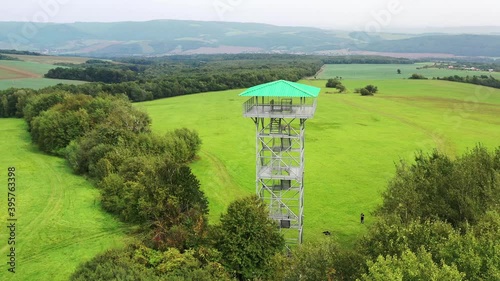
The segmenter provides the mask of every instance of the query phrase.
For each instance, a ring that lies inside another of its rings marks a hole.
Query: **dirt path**
[[[0,66],[0,70],[4,70],[19,75],[19,77],[6,79],[5,80],[17,79],[30,78],[40,78],[43,76],[41,75],[19,69],[7,66],[1,65]],[[0,76],[0,80],[4,80],[1,78]]]

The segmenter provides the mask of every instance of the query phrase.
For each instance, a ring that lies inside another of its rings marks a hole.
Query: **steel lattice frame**
[[[281,80],[255,86],[248,89],[239,96],[251,97],[243,105],[243,115],[250,118],[254,121],[256,129],[256,193],[269,207],[269,217],[275,221],[285,239],[287,248],[291,248],[302,243],[303,231],[304,203],[304,169],[305,125],[306,121],[314,116],[317,104],[317,98],[321,89],[316,87],[288,81]]]
[[[269,217],[276,221],[285,238],[287,247],[291,247],[302,243],[304,200],[304,149],[305,119],[298,119],[293,117],[263,118],[257,117],[253,119],[256,126],[256,194],[269,206]]]

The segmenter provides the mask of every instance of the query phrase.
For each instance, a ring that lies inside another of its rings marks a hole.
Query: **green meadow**
[[[442,81],[402,80],[343,80],[349,90],[374,83],[381,91],[373,97],[363,97],[356,94],[334,94],[324,88],[320,95],[315,117],[306,123],[305,212],[304,240],[313,240],[323,236],[322,231],[328,230],[343,242],[350,243],[372,223],[371,213],[381,201],[381,195],[395,171],[395,163],[402,159],[412,161],[416,150],[430,151],[435,148],[454,156],[479,143],[492,147],[500,145],[500,90],[473,85]],[[228,204],[235,198],[255,193],[255,128],[251,120],[242,116],[242,104],[247,100],[237,95],[244,90],[232,90],[220,92],[211,92],[135,104],[146,110],[152,118],[154,132],[162,134],[175,128],[185,127],[198,130],[203,142],[199,158],[192,167],[210,201],[210,219],[215,222]],[[303,83],[324,87],[326,81],[306,79]],[[364,226],[359,223],[359,216],[362,211],[366,214]]]
[[[39,89],[47,87],[56,85],[60,83],[67,84],[76,84],[76,85],[85,83],[87,82],[72,80],[52,79],[42,78],[24,78],[22,79],[0,80],[0,90],[4,90],[10,88],[26,88]]]
[[[423,75],[428,78],[450,76],[456,75],[460,76],[487,75],[491,75],[500,80],[500,73],[496,72],[476,71],[457,70],[449,69],[439,69],[435,68],[417,69],[426,65],[430,65],[432,63],[418,63],[416,64],[345,64],[333,64],[325,65],[323,70],[317,75],[317,79],[325,79],[334,78],[338,76],[344,79],[376,79],[380,80],[389,79],[404,79],[408,78],[414,73]],[[401,74],[396,73],[399,68],[401,70]]]
[[[126,234],[128,227],[120,223],[110,215],[100,209],[98,201],[99,192],[84,178],[73,174],[64,159],[46,155],[33,146],[24,120],[18,119],[0,119],[0,186],[2,196],[0,200],[0,219],[2,226],[0,233],[0,280],[67,280],[79,264],[110,248],[121,247],[128,241]],[[7,244],[9,234],[7,232],[7,168],[13,166],[16,170],[16,230],[15,243],[16,263],[15,274],[9,273],[7,263],[11,245]]]

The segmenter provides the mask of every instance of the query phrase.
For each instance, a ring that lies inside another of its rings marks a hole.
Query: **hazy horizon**
[[[462,2],[441,2],[426,0],[415,1],[403,0],[352,0],[346,3],[335,3],[318,0],[308,0],[306,6],[302,3],[293,4],[289,1],[279,0],[268,2],[261,0],[146,0],[141,2],[129,0],[118,1],[114,0],[103,1],[91,0],[22,0],[14,2],[2,3],[0,21],[68,23],[77,22],[108,22],[166,20],[184,20],[262,23],[283,26],[306,26],[331,29],[361,30],[371,32],[387,32],[400,30],[431,29],[465,27],[500,27],[500,20],[496,12],[500,5],[492,0],[477,0],[473,4]]]

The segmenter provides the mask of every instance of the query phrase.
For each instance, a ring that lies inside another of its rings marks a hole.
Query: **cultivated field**
[[[58,83],[75,84],[80,84],[86,82],[70,80],[50,79],[43,78],[43,75],[56,66],[50,64],[27,61],[10,61],[0,60],[0,90],[1,90],[13,87],[20,88],[30,88],[37,89],[58,84]]]
[[[8,56],[17,58],[23,61],[30,62],[32,62],[44,64],[65,63],[71,63],[76,64],[85,63],[89,58],[81,57],[77,57],[55,56],[39,56],[25,55],[21,55],[7,54]]]
[[[500,80],[500,73],[496,72],[473,71],[457,70],[431,68],[423,69],[418,69],[416,68],[431,64],[429,63],[418,63],[416,64],[346,64],[333,64],[325,65],[322,71],[317,75],[317,79],[325,79],[334,78],[338,76],[344,79],[404,79],[410,77],[413,73],[421,74],[430,79],[434,77],[440,77],[458,75],[458,76],[487,75],[491,75]],[[397,69],[401,69],[401,74],[397,74]]]
[[[38,151],[31,143],[24,120],[18,119],[0,119],[0,185],[2,197],[0,199],[0,219],[2,226],[0,233],[0,280],[66,280],[80,263],[89,260],[97,254],[111,248],[123,246],[127,239],[125,234],[126,228],[123,224],[119,223],[110,215],[100,210],[98,199],[99,192],[85,179],[72,173],[64,159],[48,156]],[[16,167],[16,245],[16,275],[7,272],[7,265],[9,250],[7,228],[7,169],[10,165]]]
[[[372,222],[370,213],[381,201],[381,194],[394,172],[394,163],[400,159],[411,160],[416,150],[430,151],[435,147],[452,155],[456,155],[480,142],[489,147],[500,145],[500,90],[465,84],[442,81],[422,80],[345,80],[344,84],[351,90],[371,83],[379,87],[380,93],[373,97],[364,97],[354,94],[326,94],[324,89],[319,99],[315,118],[306,122],[305,223],[305,241],[321,237],[324,230],[328,230],[339,237],[341,241],[349,243]],[[203,141],[200,158],[192,167],[209,199],[212,221],[216,220],[232,199],[255,193],[255,128],[252,121],[242,116],[242,105],[246,99],[238,96],[243,90],[231,90],[178,97],[136,104],[148,111],[153,120],[153,130],[161,134],[174,128],[185,127],[196,129],[200,134]],[[365,226],[358,223],[361,211],[367,214]],[[302,81],[322,88],[326,81]]]

